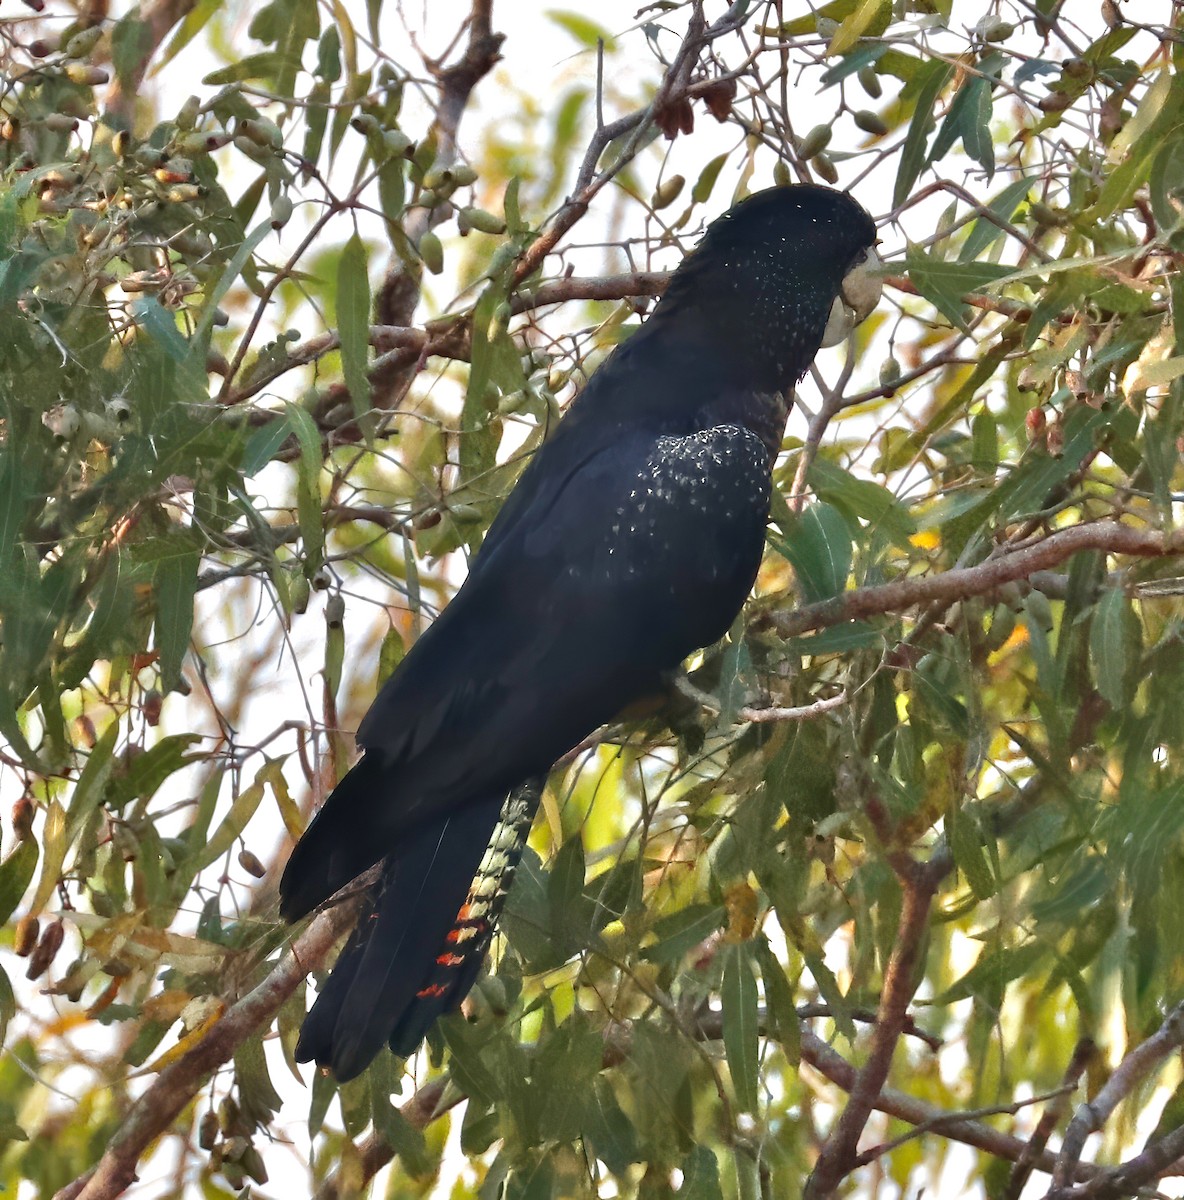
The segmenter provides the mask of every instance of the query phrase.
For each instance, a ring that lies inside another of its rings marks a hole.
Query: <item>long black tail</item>
[[[384,861],[382,875],[365,902],[358,923],[304,1023],[296,1052],[297,1059],[329,1067],[341,1082],[360,1074],[386,1042],[401,1057],[412,1053],[437,1017],[458,1007],[476,979],[523,850],[542,789],[542,779],[531,781],[504,797],[488,797],[413,833]]]

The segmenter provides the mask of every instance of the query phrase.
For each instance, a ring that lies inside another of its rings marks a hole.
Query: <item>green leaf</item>
[[[541,1137],[553,1142],[572,1142],[580,1136],[593,1093],[593,1082],[601,1070],[604,1053],[604,1041],[585,1016],[577,1010],[553,1033],[542,1042],[531,1072],[532,1086],[540,1090],[546,1101],[539,1123]]]
[[[521,177],[515,174],[507,183],[503,197],[503,211],[507,226],[507,233],[513,237],[528,231],[521,215],[519,200]]]
[[[10,446],[0,456],[0,574],[7,575],[17,549],[33,483],[25,456],[14,452]]]
[[[726,920],[726,912],[721,905],[701,904],[690,905],[656,921],[651,929],[656,942],[643,950],[641,956],[649,961],[661,964],[675,963],[699,943],[719,930]]]
[[[821,78],[820,83],[823,88],[829,87],[858,72],[865,66],[875,63],[889,51],[889,44],[885,42],[878,42],[865,45],[846,55],[837,63],[826,70]]]
[[[800,1022],[795,1008],[791,986],[765,938],[761,936],[755,943],[755,955],[760,971],[766,1002],[767,1016],[772,1026],[770,1033],[776,1037],[789,1061],[796,1065],[800,1060]]]
[[[967,75],[951,103],[928,156],[926,165],[930,165],[944,156],[959,138],[968,156],[982,166],[989,177],[994,171],[994,146],[991,138],[989,125],[992,109],[991,95],[992,81],[982,74]],[[989,69],[990,63],[984,59],[979,69]],[[990,57],[998,63],[998,55]]]
[[[552,936],[557,949],[566,956],[583,948],[587,941],[588,932],[589,902],[584,893],[586,870],[582,840],[578,833],[565,840],[557,853],[547,881],[547,888]]]
[[[987,409],[976,414],[972,419],[972,440],[971,461],[976,471],[993,475],[998,468],[999,462],[998,432],[995,417]]]
[[[723,1200],[723,1190],[721,1184],[718,1160],[712,1149],[703,1144],[695,1147],[683,1161],[681,1167],[683,1181],[677,1193],[678,1200]]]
[[[817,950],[804,945],[801,949],[803,960],[813,979],[823,1000],[831,1009],[831,1017],[838,1031],[851,1042],[855,1042],[856,1032],[854,1020],[851,1014],[851,1005],[842,990],[837,979]]]
[[[908,548],[910,538],[915,531],[915,524],[906,507],[900,503],[889,489],[871,480],[858,478],[836,464],[817,457],[811,464],[807,476],[808,483],[820,500],[847,509],[855,516],[868,522],[873,529],[883,529],[897,546]]]
[[[528,845],[516,872],[514,883],[508,896],[501,924],[504,933],[516,953],[531,970],[546,969],[559,965],[564,959],[554,952],[549,933],[550,908],[547,890],[547,876],[543,870],[537,853]]]
[[[920,293],[928,299],[958,328],[968,332],[969,328],[963,317],[964,297],[1012,274],[1012,268],[1001,264],[958,262],[947,262],[927,255],[911,246],[905,255],[909,277]]]
[[[15,1016],[17,1009],[15,997],[10,981],[6,972],[0,967],[0,1049],[4,1048],[6,1040],[8,1026],[11,1020]]]
[[[303,408],[290,403],[286,408],[288,419],[298,440],[300,451],[297,467],[297,514],[305,555],[304,569],[309,578],[319,569],[323,561],[325,536],[323,523],[320,484],[321,460],[321,443],[319,433],[310,415]]]
[[[696,203],[704,203],[710,196],[722,167],[729,157],[728,153],[723,153],[710,160],[702,169],[692,189],[692,200]]]
[[[1169,142],[1154,159],[1151,165],[1148,178],[1149,195],[1153,212],[1163,232],[1174,230],[1180,224],[1180,213],[1175,204],[1175,197],[1181,194],[1181,189],[1184,185],[1184,140],[1177,138]]]
[[[820,502],[810,506],[786,533],[785,539],[773,539],[773,544],[793,566],[803,596],[807,602],[817,602],[837,596],[845,589],[852,562],[853,546],[850,530],[844,517],[832,505]]]
[[[371,298],[366,247],[356,232],[347,243],[340,257],[337,281],[337,315],[344,381],[351,397],[355,416],[360,416],[371,408],[370,384],[367,375]]]
[[[732,1148],[731,1159],[736,1179],[737,1189],[737,1200],[762,1200],[762,1173],[757,1154],[751,1146],[739,1143]]]
[[[314,85],[305,103],[305,136],[302,151],[303,158],[314,167],[318,165],[326,131],[330,104],[332,97],[329,85],[319,79]]]
[[[952,800],[946,819],[946,829],[956,865],[965,877],[977,899],[986,900],[995,895],[998,889],[984,851],[981,831],[975,818],[962,808],[959,796]]]
[[[158,72],[174,58],[205,26],[217,11],[221,10],[223,0],[198,0],[178,26],[163,54],[159,55],[154,67]]]
[[[379,685],[385,682],[402,660],[406,652],[404,640],[397,627],[392,626],[384,637],[380,647],[377,680]]]
[[[0,924],[7,922],[31,883],[39,856],[38,842],[32,837],[27,837],[0,864]]]
[[[350,126],[350,120],[356,113],[356,105],[370,90],[371,72],[367,71],[348,77],[345,88],[336,105],[330,130],[329,143],[329,157],[331,161],[335,157]]]
[[[240,282],[245,266],[257,247],[272,232],[270,216],[248,234],[224,269],[215,286],[207,290],[199,319],[189,343],[189,355],[199,363],[204,373],[206,342],[220,303],[231,287]]]
[[[1105,181],[1096,202],[1083,216],[1083,220],[1094,222],[1107,220],[1121,209],[1128,206],[1136,188],[1143,187],[1154,174],[1156,161],[1170,155],[1172,146],[1180,144],[1181,109],[1184,104],[1184,81],[1175,71],[1160,76],[1148,90],[1126,128],[1120,132],[1113,148],[1120,160],[1105,172]],[[1168,226],[1174,226],[1178,220],[1177,216]],[[1154,207],[1155,189],[1153,185],[1152,198]]]
[[[255,430],[246,441],[240,466],[243,477],[250,478],[256,474],[271,461],[287,438],[294,432],[292,424],[286,416],[280,416]]]
[[[472,486],[496,466],[500,424],[493,414],[497,393],[504,395],[524,388],[526,381],[519,352],[507,330],[504,318],[508,308],[508,291],[513,264],[509,261],[487,285],[475,307],[473,316],[471,365],[461,417],[461,434],[459,450],[460,473],[457,487]],[[505,212],[509,223],[517,207],[506,194]],[[480,492],[474,489],[473,497],[480,500]]]
[[[196,856],[196,870],[201,870],[210,865],[228,851],[240,836],[259,806],[264,794],[264,783],[257,777],[254,782],[235,797],[227,814],[207,843],[200,848]]]
[[[336,25],[330,25],[322,34],[317,46],[317,60],[315,72],[324,82],[333,83],[340,79],[341,74],[340,33]]]
[[[261,1034],[256,1034],[241,1043],[234,1053],[234,1071],[240,1109],[247,1120],[261,1126],[266,1124],[273,1114],[279,1111],[283,1102],[271,1081],[266,1062]]]
[[[1137,637],[1137,623],[1132,612],[1131,603],[1121,588],[1106,588],[1094,610],[1090,630],[1090,654],[1095,682],[1099,692],[1113,708],[1120,709],[1130,700],[1129,678],[1132,664],[1133,634]]]
[[[281,56],[275,51],[266,51],[240,58],[230,65],[207,74],[202,81],[206,86],[218,86],[255,79],[270,80],[277,75],[281,62]]]
[[[149,1019],[143,1022],[131,1044],[124,1053],[123,1058],[124,1062],[134,1067],[142,1066],[167,1034],[172,1024]]]
[[[190,541],[188,537],[176,539],[179,550],[157,561],[154,574],[156,591],[155,645],[160,657],[162,684],[167,692],[182,688],[182,663],[188,650],[193,621],[200,554],[196,548],[184,548]]]
[[[321,1130],[330,1105],[338,1090],[337,1081],[327,1072],[317,1071],[313,1073],[308,1121],[310,1137],[316,1137]]]
[[[396,1154],[403,1169],[414,1179],[422,1179],[430,1176],[433,1164],[424,1133],[412,1125],[391,1101],[391,1087],[397,1084],[394,1070],[395,1058],[384,1048],[368,1072],[371,1092],[371,1111],[375,1130]]]
[[[61,880],[61,873],[68,847],[66,813],[57,799],[53,798],[47,804],[41,838],[44,849],[41,874],[38,885],[29,905],[29,912],[34,915],[39,914],[55,892]]]
[[[744,1111],[756,1113],[758,1109],[759,1059],[758,994],[751,958],[751,948],[746,944],[725,946],[721,996],[724,1048],[738,1105]]]
[[[976,219],[958,256],[959,262],[975,261],[996,241],[1005,235],[1005,231],[984,215]],[[1001,221],[1009,222],[1036,182],[1036,176],[1026,176],[1005,187],[987,206],[987,210]]]
[[[1005,518],[1032,513],[1047,504],[1052,491],[1077,471],[1086,456],[1094,447],[1098,431],[1110,421],[1110,414],[1079,406],[1064,423],[1065,435],[1064,449],[1059,456],[1033,457],[1019,467],[992,493],[998,504],[998,510]]]
[[[280,58],[276,74],[275,89],[281,96],[293,99],[297,74],[301,69],[305,46],[319,35],[319,14],[316,0],[292,0],[286,7],[289,16],[282,28],[277,42]]]
[[[853,48],[860,37],[871,34],[877,35],[885,31],[891,15],[891,0],[859,0],[852,14],[843,20],[839,30],[834,34],[827,52],[833,55],[843,54]]]
[[[884,635],[872,625],[862,621],[852,621],[836,625],[813,635],[788,639],[784,645],[794,653],[806,656],[817,656],[847,653],[854,650],[866,649],[883,643]]]
[[[585,1144],[590,1146],[596,1158],[603,1162],[614,1175],[623,1175],[631,1164],[642,1157],[638,1147],[636,1127],[623,1110],[610,1082],[603,1074],[594,1079],[589,1103],[585,1111],[583,1137]]]
[[[588,17],[571,11],[551,9],[544,14],[555,24],[571,35],[576,41],[587,48],[595,49],[602,41],[606,52],[614,52],[617,47],[615,38],[606,28]]]
[[[142,69],[153,48],[153,38],[151,25],[140,17],[139,8],[137,7],[117,22],[111,33],[111,60],[121,86],[135,92]]]
[[[492,1105],[501,1098],[501,1090],[497,1078],[484,1060],[482,1053],[486,1038],[463,1020],[441,1022],[439,1028],[450,1055],[453,1077],[462,1089],[481,1105]]]
[[[917,73],[920,83],[914,112],[901,154],[893,197],[893,207],[899,207],[906,201],[928,158],[926,151],[928,135],[934,125],[934,115],[938,97],[953,74],[954,69],[951,64],[935,60]]]
[[[197,734],[178,734],[163,738],[147,750],[131,759],[124,773],[111,779],[107,791],[106,802],[109,809],[118,810],[133,800],[150,797],[168,777],[200,756],[186,754],[189,747],[201,740]]]
[[[247,34],[251,39],[267,44],[274,44],[280,39],[282,23],[287,15],[284,10],[288,6],[281,0],[274,0],[257,7],[247,27]]]
[[[934,1005],[946,1005],[981,994],[995,996],[1012,980],[1027,974],[1049,954],[1048,948],[1040,942],[1030,941],[1016,947],[1008,947],[983,953],[977,962],[957,981],[932,1001]]]
[[[113,721],[92,748],[71,795],[67,813],[67,841],[72,844],[101,800],[114,764],[114,750],[120,731],[119,721]]]

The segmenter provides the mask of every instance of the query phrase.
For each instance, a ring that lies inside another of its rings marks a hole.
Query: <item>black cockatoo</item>
[[[725,635],[754,583],[762,556],[774,468],[787,416],[787,397],[822,345],[838,341],[876,305],[880,290],[874,221],[850,195],[817,185],[769,189],[744,199],[712,224],[672,277],[652,315],[597,371],[525,469],[472,561],[467,581],[384,684],[357,733],[364,754],[316,814],[291,856],[281,882],[281,913],[291,921],[304,916],[377,862],[383,866],[355,929],[303,1026],[296,1057],[330,1067],[342,1081],[361,1072],[386,1042],[401,1056],[412,1052],[437,1016],[458,1006],[476,977],[532,819],[542,779],[558,757],[637,698],[656,691],[687,655]]]

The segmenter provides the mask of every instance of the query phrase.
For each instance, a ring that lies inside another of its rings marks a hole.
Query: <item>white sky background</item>
[[[475,152],[486,130],[517,116],[520,100],[514,89],[530,92],[543,110],[577,80],[595,87],[596,59],[559,26],[541,15],[546,8],[513,0],[499,0],[494,9],[494,27],[507,34],[502,61],[478,86],[460,130],[461,147]],[[293,621],[294,658],[260,664],[253,701],[244,711],[239,741],[248,746],[272,731],[282,719],[304,720],[303,688],[318,713],[323,642],[322,597],[315,596],[307,614]],[[255,1194],[280,1197],[304,1195],[308,1185],[307,1091],[297,1087],[274,1044],[269,1046],[270,1076],[286,1101],[277,1127],[291,1139],[291,1152],[260,1142],[272,1179]],[[695,133],[672,143],[664,174],[683,173],[691,184],[707,159],[734,146],[742,136],[735,126],[720,126],[697,104]],[[386,628],[380,585],[360,583],[355,576],[348,581],[347,660],[365,661]],[[218,62],[202,61],[201,37],[145,89],[161,96],[161,116],[173,112],[191,91],[205,99],[218,89],[196,84]],[[467,0],[423,0],[403,5],[403,15],[426,51],[439,54],[468,10]],[[641,86],[656,79],[656,63],[641,34],[624,36],[619,52],[609,60],[612,87],[636,104],[642,100]],[[617,35],[635,26],[638,0],[569,0],[553,6],[586,15]],[[238,603],[228,608],[216,589],[201,596],[204,628],[219,624],[236,635],[256,619],[265,626],[274,615]],[[575,231],[575,240],[584,244],[619,235],[612,184]],[[794,125],[799,135],[834,113],[834,93],[817,95],[805,86],[794,93]],[[140,1182],[128,1194],[150,1198],[171,1194],[173,1163],[167,1150],[144,1164]],[[222,653],[211,653],[213,687],[235,688],[231,673],[241,669],[250,639],[228,643]],[[854,188],[854,194],[877,217],[890,207],[892,175],[884,171]],[[265,861],[282,832],[277,817],[270,822],[265,804],[249,827],[247,841]],[[402,64],[415,62],[394,4],[387,3],[383,48]],[[180,733],[193,729],[199,706],[174,696],[165,700],[162,733]],[[710,205],[712,214],[726,208],[738,176],[739,155],[725,167]],[[412,137],[424,132],[430,115],[409,88],[402,121]],[[946,200],[909,215],[912,236],[919,241],[930,235]],[[622,257],[610,261],[596,248],[577,258],[580,274],[625,267]],[[300,215],[282,233],[279,249],[266,242],[262,250],[280,262],[300,239]],[[956,3],[954,29],[965,28],[999,6]],[[372,273],[377,284],[387,240],[376,219],[361,230],[377,250]],[[256,5],[243,3],[233,42],[243,55],[257,48],[245,34]],[[941,1195],[958,1196],[966,1162],[954,1153]],[[1163,19],[1162,6],[1146,0],[1129,0],[1125,10],[1133,16],[1145,7],[1145,19]],[[440,301],[454,294],[450,276],[429,279],[430,294]],[[1074,18],[1097,24],[1097,4],[1073,2]],[[890,256],[904,248],[900,232],[886,228],[884,251]],[[344,1],[359,29],[365,29],[365,5],[358,0]],[[836,132],[836,146],[856,145],[847,116]],[[750,185],[753,190],[772,183],[768,155]],[[869,353],[854,380],[874,378],[879,358]],[[297,770],[288,771],[298,800],[306,790]],[[821,360],[832,377],[840,359],[836,350]],[[873,110],[892,96],[895,82],[885,77],[885,100],[865,103]],[[306,337],[317,331],[312,317],[295,325]],[[706,6],[709,21],[727,7],[719,0]],[[849,184],[856,168],[840,167],[840,184]],[[790,433],[802,434],[801,415],[791,418]],[[653,157],[649,158],[642,178],[653,179]],[[453,1146],[460,1126],[459,1109],[453,1120]],[[993,195],[1007,180],[997,180],[984,195]],[[604,113],[609,121],[628,109],[624,107]],[[672,14],[676,29],[686,20],[682,12]],[[672,265],[678,255],[670,252],[660,265]],[[677,44],[672,36],[663,46],[671,54]],[[256,349],[272,334],[262,333],[255,338]],[[305,1065],[302,1073],[307,1084],[314,1069]],[[34,1006],[43,1010],[47,998],[35,997]],[[376,1182],[374,1195],[381,1195],[384,1175]],[[84,1036],[104,1035],[91,1025]],[[344,239],[344,225],[330,235]],[[291,746],[277,741],[273,753]],[[23,972],[10,971],[21,986]],[[338,1123],[335,1105],[328,1118]],[[462,1169],[459,1152],[451,1158]]]

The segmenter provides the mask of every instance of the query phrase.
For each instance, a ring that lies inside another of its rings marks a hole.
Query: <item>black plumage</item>
[[[803,184],[762,192],[743,201],[710,226],[643,327],[599,369],[523,474],[491,527],[461,589],[384,685],[357,733],[365,754],[327,800],[296,847],[281,881],[281,911],[290,921],[303,916],[375,863],[383,861],[382,877],[303,1028],[297,1053],[348,1079],[362,1070],[386,1041],[401,1055],[411,1052],[437,1014],[457,1007],[475,978],[549,767],[573,745],[638,697],[654,691],[687,654],[725,635],[754,582],[763,550],[774,460],[783,435],[787,397],[840,317],[860,320],[875,299],[850,284],[876,241],[872,220],[850,196]]]

